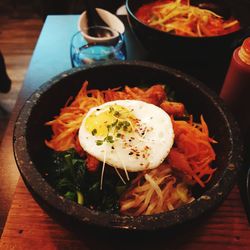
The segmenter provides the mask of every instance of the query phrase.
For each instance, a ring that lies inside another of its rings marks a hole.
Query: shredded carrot
[[[51,126],[52,130],[52,136],[51,140],[46,140],[45,142],[47,146],[57,151],[63,151],[67,150],[71,148],[75,148],[79,153],[78,131],[85,114],[91,108],[103,104],[104,100],[103,96],[99,90],[91,90],[91,95],[90,97],[87,88],[88,83],[89,82],[85,81],[81,89],[77,95],[71,103],[72,97],[70,97],[65,106],[60,110],[60,114],[54,118],[54,120],[48,122],[45,124]]]
[[[119,91],[120,88],[117,88],[105,90],[102,91],[97,89],[87,90],[88,83],[86,80],[75,98],[71,97],[67,101],[65,106],[60,110],[60,114],[50,121],[45,124],[51,126],[53,134],[51,139],[45,141],[46,145],[56,151],[64,151],[73,148],[78,152],[82,154],[81,150],[79,146],[78,137],[78,131],[85,115],[89,110],[90,108],[98,106],[106,102],[111,101],[125,99],[133,99],[140,100],[151,103],[156,105],[160,105],[162,101],[166,99],[166,94],[163,85],[157,84],[147,89],[140,89],[136,87],[132,88],[127,86],[126,85],[123,91]]]
[[[214,151],[210,143],[212,140],[209,136],[208,128],[205,122],[203,117],[201,115],[201,124],[199,125],[193,122],[191,123],[184,121],[173,121],[173,125],[175,134],[175,147],[171,149],[168,159],[172,167],[182,171],[190,175],[201,187],[205,187],[205,183],[207,183],[211,178],[215,170],[211,165],[212,161],[214,161],[216,156]]]

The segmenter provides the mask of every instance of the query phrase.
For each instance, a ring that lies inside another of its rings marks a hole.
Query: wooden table
[[[175,249],[199,249],[206,250],[211,249],[215,250],[220,249],[228,250],[243,249],[249,249],[250,239],[250,230],[239,196],[238,189],[235,187],[223,204],[213,214],[185,230],[179,231],[174,235],[168,236],[167,233],[162,232],[157,235],[149,235],[144,237],[140,235],[137,237],[131,236],[131,237],[119,235],[118,236],[106,235],[105,238],[95,233],[82,232],[81,237],[71,231],[66,229],[47,215],[34,200],[20,178],[17,186],[12,204],[0,243],[0,249],[18,249],[22,250],[27,249],[88,249],[102,250],[121,249],[138,249]]]
[[[77,234],[63,226],[53,219],[48,216],[32,197],[20,178],[14,161],[12,149],[12,135],[13,125],[18,112],[28,96],[39,86],[48,79],[61,72],[70,68],[69,48],[70,38],[77,29],[76,24],[78,16],[49,16],[45,23],[31,61],[26,77],[10,122],[1,146],[0,169],[0,175],[2,178],[0,187],[1,199],[1,204],[0,209],[3,217],[11,204],[7,220],[0,242],[0,249],[120,249],[194,249],[202,248],[202,250],[209,249],[250,249],[250,227],[247,221],[237,186],[235,187],[223,204],[213,213],[205,218],[185,227],[181,230],[173,234],[164,232],[154,235],[118,235],[114,237],[112,234],[103,236],[91,231],[81,232]],[[128,59],[143,58],[143,52],[130,33],[126,33],[128,55]]]

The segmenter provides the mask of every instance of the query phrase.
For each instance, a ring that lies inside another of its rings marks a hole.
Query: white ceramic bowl
[[[110,28],[115,30],[119,32],[120,34],[124,34],[125,30],[125,27],[123,23],[117,16],[106,10],[98,8],[96,8],[97,11],[100,16],[107,24]],[[78,20],[78,30],[81,31],[85,39],[90,43],[95,43],[102,42],[108,38],[97,37],[93,37],[88,35],[85,31],[87,28],[87,20],[86,11],[84,11],[80,16]]]

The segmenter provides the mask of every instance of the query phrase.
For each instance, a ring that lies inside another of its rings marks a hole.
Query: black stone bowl
[[[219,205],[225,198],[235,183],[235,178],[241,161],[242,151],[238,127],[218,97],[204,85],[193,78],[173,69],[160,65],[144,62],[132,61],[130,62],[111,62],[106,64],[90,66],[85,68],[75,68],[61,74],[42,85],[26,102],[19,115],[15,125],[14,134],[14,152],[17,165],[24,180],[31,191],[42,203],[67,217],[84,225],[94,225],[100,228],[121,229],[128,231],[146,231],[171,228],[201,217]],[[136,86],[158,83],[165,84],[175,91],[177,99],[185,103],[188,111],[198,118],[202,113],[210,130],[210,134],[219,142],[214,147],[217,157],[214,164],[218,168],[211,181],[200,197],[191,203],[169,212],[153,215],[136,217],[105,213],[91,210],[59,195],[51,184],[47,182],[44,172],[45,166],[48,167],[51,151],[44,145],[44,140],[51,135],[50,129],[44,124],[58,114],[61,107],[63,107],[70,96],[75,96],[85,79],[89,81],[89,88],[105,89],[123,85]]]
[[[126,6],[129,24],[133,32],[143,46],[153,58],[155,56],[159,60],[172,63],[179,62],[192,62],[196,63],[200,62],[204,63],[208,62],[215,63],[219,61],[225,61],[229,59],[234,49],[238,46],[240,42],[245,36],[245,27],[237,31],[225,35],[209,37],[194,37],[180,36],[161,31],[144,24],[135,15],[137,11],[142,5],[153,2],[155,0],[126,0]],[[218,0],[212,2],[218,5],[218,9],[223,9],[227,16],[233,13],[232,7],[229,3],[231,1]],[[192,3],[206,2],[210,2],[213,0],[193,0]],[[242,13],[241,15],[245,16],[250,14]]]

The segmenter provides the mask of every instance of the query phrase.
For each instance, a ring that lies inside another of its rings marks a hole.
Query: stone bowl
[[[80,225],[125,231],[156,231],[162,229],[170,229],[176,226],[181,226],[194,220],[202,218],[219,206],[226,197],[235,183],[237,173],[242,160],[242,146],[238,126],[218,96],[199,81],[183,73],[165,66],[147,62],[133,61],[126,61],[122,62],[111,62],[100,65],[92,65],[82,68],[74,68],[59,75],[45,83],[31,95],[22,108],[15,124],[13,146],[17,166],[27,186],[33,195],[39,198],[40,203],[53,210],[72,221],[77,221]],[[202,113],[208,125],[211,135],[219,142],[214,147],[217,157],[214,163],[218,169],[207,187],[197,199],[190,203],[172,211],[153,215],[135,217],[131,216],[122,216],[118,214],[112,214],[91,210],[59,195],[52,184],[47,180],[45,166],[48,166],[51,152],[45,145],[44,141],[51,133],[50,128],[44,126],[45,122],[51,120],[65,104],[70,96],[75,96],[85,79],[89,81],[89,88],[96,88],[103,89],[126,85],[135,86],[158,83],[166,84],[174,90],[178,99],[186,104],[187,110],[198,118]]]

